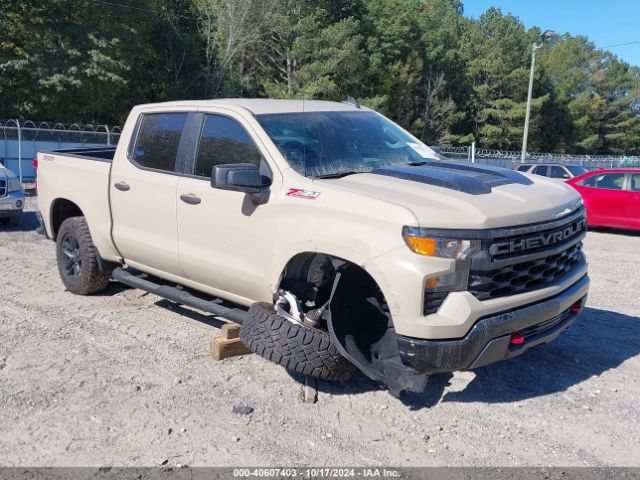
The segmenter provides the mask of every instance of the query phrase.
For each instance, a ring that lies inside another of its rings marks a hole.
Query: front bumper
[[[20,191],[11,192],[4,196],[0,198],[0,218],[8,218],[20,215],[24,208],[25,202],[25,198],[24,193]]]
[[[398,335],[398,344],[400,356],[404,363],[422,372],[429,373],[472,369],[517,356],[534,346],[552,341],[575,321],[585,303],[590,278],[586,275],[569,287],[553,297],[515,309],[480,318],[463,338],[440,340],[425,340]],[[523,343],[515,344],[511,343],[513,333],[524,338]]]

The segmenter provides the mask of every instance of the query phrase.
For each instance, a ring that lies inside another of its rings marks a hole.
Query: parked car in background
[[[0,225],[5,226],[15,226],[19,225],[24,205],[24,192],[20,181],[15,174],[0,163]]]
[[[587,222],[589,226],[611,227],[631,229],[640,229],[640,169],[604,169],[584,174],[568,181],[582,196],[587,210]]]
[[[585,167],[578,165],[574,165],[554,163],[536,163],[534,164],[528,163],[517,165],[516,170],[522,172],[530,173],[547,177],[568,180],[588,172],[588,171]]]

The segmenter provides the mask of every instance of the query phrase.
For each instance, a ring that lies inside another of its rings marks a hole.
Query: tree
[[[421,32],[420,43],[420,50],[423,54],[423,66],[421,76],[421,86],[418,92],[416,117],[412,129],[422,140],[430,144],[448,145],[452,144],[469,143],[473,137],[466,132],[464,109],[469,92],[465,71],[465,64],[460,52],[461,39],[467,30],[469,21],[462,16],[463,10],[461,1],[455,0],[429,0],[422,4],[421,13],[418,17],[418,24]]]
[[[278,22],[277,0],[195,0],[200,17],[200,30],[205,42],[204,54],[205,58],[205,97],[215,97],[222,94],[235,95],[243,92],[247,84],[252,83],[246,77],[247,69],[255,58],[262,54],[268,37]]]
[[[347,16],[353,8],[338,7],[339,3],[324,2],[328,8],[322,10],[312,2],[284,0],[280,3],[278,27],[272,33],[267,61],[262,64],[266,75],[262,85],[265,95],[280,98],[344,99],[351,92],[350,88],[357,84],[362,65],[360,45],[359,24],[353,17]]]
[[[465,18],[461,0],[116,0],[53,0],[34,2],[4,0],[0,15],[0,116],[60,121],[122,123],[133,104],[190,98],[234,96],[345,100],[349,95],[387,115],[427,143],[445,145],[476,143],[485,148],[521,149],[532,44],[540,39],[537,26],[527,30],[518,18],[491,7],[478,20]],[[565,35],[554,38],[537,55],[529,138],[530,151],[602,153],[640,153],[640,70],[597,48],[585,37]]]
[[[511,15],[504,15],[497,9],[491,8],[481,16],[477,22],[472,22],[463,37],[461,48],[463,57],[467,66],[467,73],[471,88],[469,108],[473,124],[474,137],[478,143],[496,148],[515,149],[521,141],[526,102],[528,79],[528,60],[537,32],[527,33],[519,20]],[[535,95],[533,106],[532,137],[535,137],[535,117],[540,107],[548,98],[543,95]]]
[[[1,44],[0,71],[2,75],[0,94],[2,111],[12,111],[13,116],[30,116],[78,121],[110,116],[113,112],[113,101],[126,84],[128,64],[121,54],[120,45],[131,37],[131,30],[98,13],[95,3],[84,0],[52,0],[46,3],[9,0],[3,3],[3,14],[0,20],[0,27],[5,34]]]

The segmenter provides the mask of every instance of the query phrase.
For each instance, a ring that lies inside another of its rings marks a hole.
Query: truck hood
[[[572,211],[580,205],[581,198],[575,190],[561,181],[539,176],[524,174],[508,169],[451,162],[438,162],[434,165],[383,168],[367,173],[360,173],[337,179],[322,180],[338,188],[403,206],[413,212],[420,227],[458,229],[486,229],[522,225],[552,220]]]

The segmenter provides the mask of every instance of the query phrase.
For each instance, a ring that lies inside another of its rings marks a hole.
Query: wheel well
[[[371,347],[379,341],[387,332],[389,328],[393,328],[392,320],[382,291],[377,283],[369,273],[359,265],[335,256],[314,252],[303,252],[290,259],[282,273],[279,288],[303,282],[317,281],[320,276],[317,271],[317,265],[322,264],[321,258],[328,260],[334,268],[329,283],[328,293],[325,294],[328,299],[335,280],[336,274],[340,272],[340,278],[333,294],[331,305],[331,322],[336,333],[344,341],[345,337],[350,337],[366,359],[371,362]],[[302,290],[298,289],[297,294]]]
[[[67,218],[79,216],[85,216],[81,210],[76,204],[69,200],[60,198],[54,201],[51,208],[51,222],[53,238],[55,239],[61,225]]]

